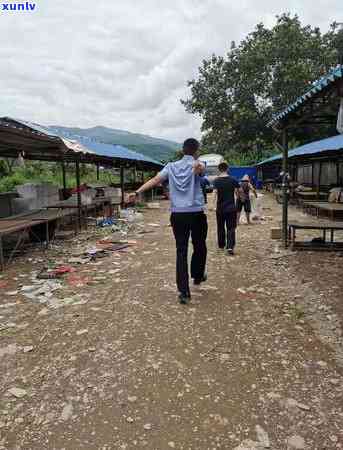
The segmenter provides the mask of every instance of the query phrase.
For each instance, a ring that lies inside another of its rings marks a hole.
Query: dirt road
[[[193,291],[190,306],[179,305],[175,293],[175,247],[168,221],[167,204],[162,203],[162,209],[145,211],[145,224],[153,233],[131,237],[138,241],[125,253],[116,253],[95,263],[78,267],[79,281],[66,288],[63,297],[76,295],[79,300],[56,309],[23,299],[22,288],[31,282],[33,269],[37,271],[47,257],[63,260],[63,251],[52,250],[47,254],[21,259],[0,278],[0,373],[0,448],[21,450],[136,449],[162,450],[263,449],[343,449],[343,434],[342,257],[330,254],[298,254],[279,250],[277,243],[269,239],[271,225],[278,220],[276,207],[270,199],[265,202],[267,219],[263,224],[239,227],[236,257],[228,257],[216,250],[214,214],[210,211],[208,282]]]

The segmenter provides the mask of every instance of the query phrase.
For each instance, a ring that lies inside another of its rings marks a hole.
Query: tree
[[[240,155],[246,159],[248,154],[252,160],[273,152],[273,133],[266,125],[274,113],[284,108],[310,87],[311,83],[337,64],[339,47],[341,42],[337,24],[333,24],[329,32],[323,35],[318,28],[313,28],[309,25],[303,26],[298,17],[285,14],[277,17],[276,25],[271,29],[267,29],[261,22],[238,46],[233,42],[226,56],[213,55],[208,59],[203,61],[199,69],[198,78],[187,82],[191,92],[190,98],[181,101],[188,112],[202,116],[203,147],[207,150],[230,156]],[[293,137],[301,144],[309,139],[308,130],[302,130]],[[328,130],[316,130],[316,137],[322,137]],[[313,129],[310,137],[314,138]]]

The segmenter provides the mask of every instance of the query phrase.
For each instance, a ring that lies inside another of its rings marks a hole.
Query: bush
[[[58,164],[54,164],[41,162],[26,162],[24,167],[15,167],[12,174],[4,176],[0,172],[0,192],[6,192],[15,190],[16,186],[27,183],[36,183],[49,182],[57,186],[62,187],[62,172],[61,168]],[[95,167],[90,165],[82,165],[81,182],[97,183]],[[100,171],[100,181],[101,181],[107,184],[111,183],[119,183],[119,178],[107,170]],[[72,166],[66,168],[67,187],[76,187],[75,169],[73,164]]]

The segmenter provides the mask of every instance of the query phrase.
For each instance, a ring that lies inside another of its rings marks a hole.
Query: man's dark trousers
[[[227,212],[225,213],[217,209],[217,227],[218,247],[221,248],[234,249],[236,242],[236,233],[237,219],[237,215],[236,211]]]
[[[189,212],[184,213],[171,213],[171,222],[176,242],[177,253],[176,270],[176,274],[177,286],[180,293],[188,295],[190,291],[189,286],[188,261],[187,260],[189,239],[191,236],[193,247],[193,253],[191,263],[191,278],[197,280],[201,280],[205,272],[207,253],[206,241],[208,228],[207,222],[207,218],[204,212]]]

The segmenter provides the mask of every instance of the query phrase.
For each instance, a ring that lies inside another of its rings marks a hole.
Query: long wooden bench
[[[293,221],[289,223],[289,239],[292,250],[300,249],[302,250],[306,249],[311,250],[321,250],[332,251],[343,250],[343,240],[335,243],[335,231],[343,231],[343,222],[323,222],[302,223]],[[315,238],[310,241],[297,241],[296,236],[298,230],[320,230],[322,235],[320,238]],[[329,232],[329,240],[326,239]]]
[[[320,215],[320,211],[323,211],[327,213],[331,220],[334,220],[337,213],[339,213],[343,214],[343,203],[331,203],[323,201],[318,201],[316,202],[304,202],[303,205],[304,210],[315,211],[315,215],[316,215],[318,219]]]
[[[34,234],[33,230],[36,225],[45,225],[45,240],[47,247],[49,244],[49,238],[50,234],[49,229],[49,225],[53,222],[64,217],[75,215],[74,211],[70,209],[62,211],[56,211],[40,210],[0,219],[0,270],[4,270],[5,266],[5,259],[3,247],[3,239],[5,235],[18,234],[15,246],[11,252],[7,262],[10,263],[15,253],[21,244],[24,236],[26,232],[30,231]]]

